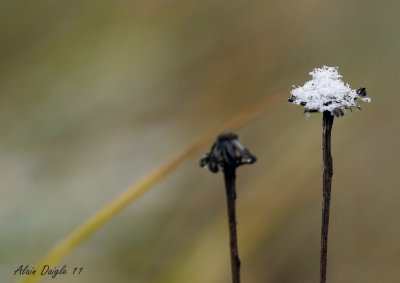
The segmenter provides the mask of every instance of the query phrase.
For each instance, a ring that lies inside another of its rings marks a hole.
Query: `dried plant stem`
[[[320,283],[325,283],[326,281],[327,260],[328,244],[329,215],[330,209],[331,192],[331,188],[333,172],[333,166],[331,152],[331,133],[334,121],[334,117],[328,110],[323,113],[323,191],[322,214],[321,241],[320,266]]]
[[[35,266],[38,269],[45,264],[52,266],[56,265],[75,249],[81,243],[114,217],[127,206],[132,203],[179,167],[182,163],[199,152],[201,148],[219,133],[230,129],[240,127],[255,119],[280,101],[281,101],[282,89],[273,94],[251,105],[247,108],[240,112],[231,119],[225,123],[205,134],[188,146],[150,172],[128,188],[115,198],[109,201],[105,206],[101,208],[63,239],[56,244]],[[43,277],[38,273],[34,275],[23,276],[16,280],[20,283],[31,283],[39,281]]]
[[[227,199],[228,215],[229,232],[230,240],[230,251],[231,261],[232,283],[240,283],[240,262],[238,248],[237,240],[236,219],[236,211],[235,207],[236,195],[235,181],[236,177],[236,169],[228,167],[224,169],[224,175],[226,190]]]

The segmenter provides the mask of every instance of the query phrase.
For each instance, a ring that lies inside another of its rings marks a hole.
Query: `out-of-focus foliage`
[[[286,87],[280,104],[257,120],[238,131],[240,138],[258,158],[256,165],[242,168],[238,173],[238,230],[244,282],[316,282],[318,275],[321,186],[321,115],[314,115],[307,121],[299,108],[288,104],[286,100],[293,85],[303,85],[313,67],[339,66],[343,79],[354,88],[365,85],[372,103],[335,121],[333,132],[334,175],[332,196],[328,275],[330,283],[357,282],[397,282],[400,275],[400,229],[398,223],[400,191],[399,161],[398,72],[400,65],[400,26],[398,1],[163,1],[5,1],[0,2],[0,186],[0,277],[2,282],[14,281],[13,271],[20,265],[32,264],[79,223],[154,166],[210,129],[231,117],[246,105]],[[100,230],[65,260],[67,267],[85,267],[80,276],[43,280],[47,282],[92,282],[221,283],[230,281],[227,223],[222,177],[199,169],[197,159],[193,159]]]

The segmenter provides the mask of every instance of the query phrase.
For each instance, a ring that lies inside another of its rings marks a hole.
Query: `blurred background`
[[[0,277],[2,282],[14,282],[13,271],[20,265],[32,265],[58,241],[89,216],[157,165],[207,132],[234,116],[247,106],[278,92],[280,101],[254,121],[237,130],[241,140],[258,158],[258,163],[240,169],[238,173],[238,230],[243,282],[289,283],[318,282],[322,170],[321,143],[322,115],[314,115],[307,121],[300,108],[286,103],[292,85],[303,85],[313,67],[338,66],[344,80],[354,88],[365,85],[373,103],[361,105],[364,109],[335,120],[333,135],[334,174],[329,245],[328,276],[329,283],[358,282],[399,282],[400,274],[400,203],[399,148],[400,138],[398,109],[400,101],[398,91],[400,56],[400,1],[315,1],[175,1],[171,0],[137,1],[18,1],[2,0],[0,4],[0,244]],[[180,168],[113,219],[77,248],[61,263],[71,267],[85,267],[80,276],[61,276],[42,282],[230,283],[230,270],[225,198],[222,175],[201,170],[197,164],[201,155],[188,159]]]

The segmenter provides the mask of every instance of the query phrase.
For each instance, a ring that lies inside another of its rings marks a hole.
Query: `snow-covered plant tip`
[[[312,76],[312,79],[301,86],[295,88],[290,92],[291,96],[287,99],[290,103],[304,106],[306,112],[329,112],[337,117],[343,116],[346,110],[354,108],[361,109],[357,102],[357,98],[364,102],[371,102],[370,98],[366,97],[366,89],[362,87],[356,90],[351,89],[350,86],[342,81],[342,77],[338,72],[338,68],[324,66],[321,68],[315,68],[312,72],[308,73]]]

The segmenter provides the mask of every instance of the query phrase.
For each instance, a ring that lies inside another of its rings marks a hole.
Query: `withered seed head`
[[[206,154],[200,161],[200,167],[207,167],[211,172],[216,173],[221,169],[228,168],[228,167],[235,168],[245,164],[251,164],[256,162],[256,157],[250,153],[250,151],[242,145],[238,139],[237,135],[233,133],[223,133],[218,136],[217,139],[212,146],[209,153]]]

